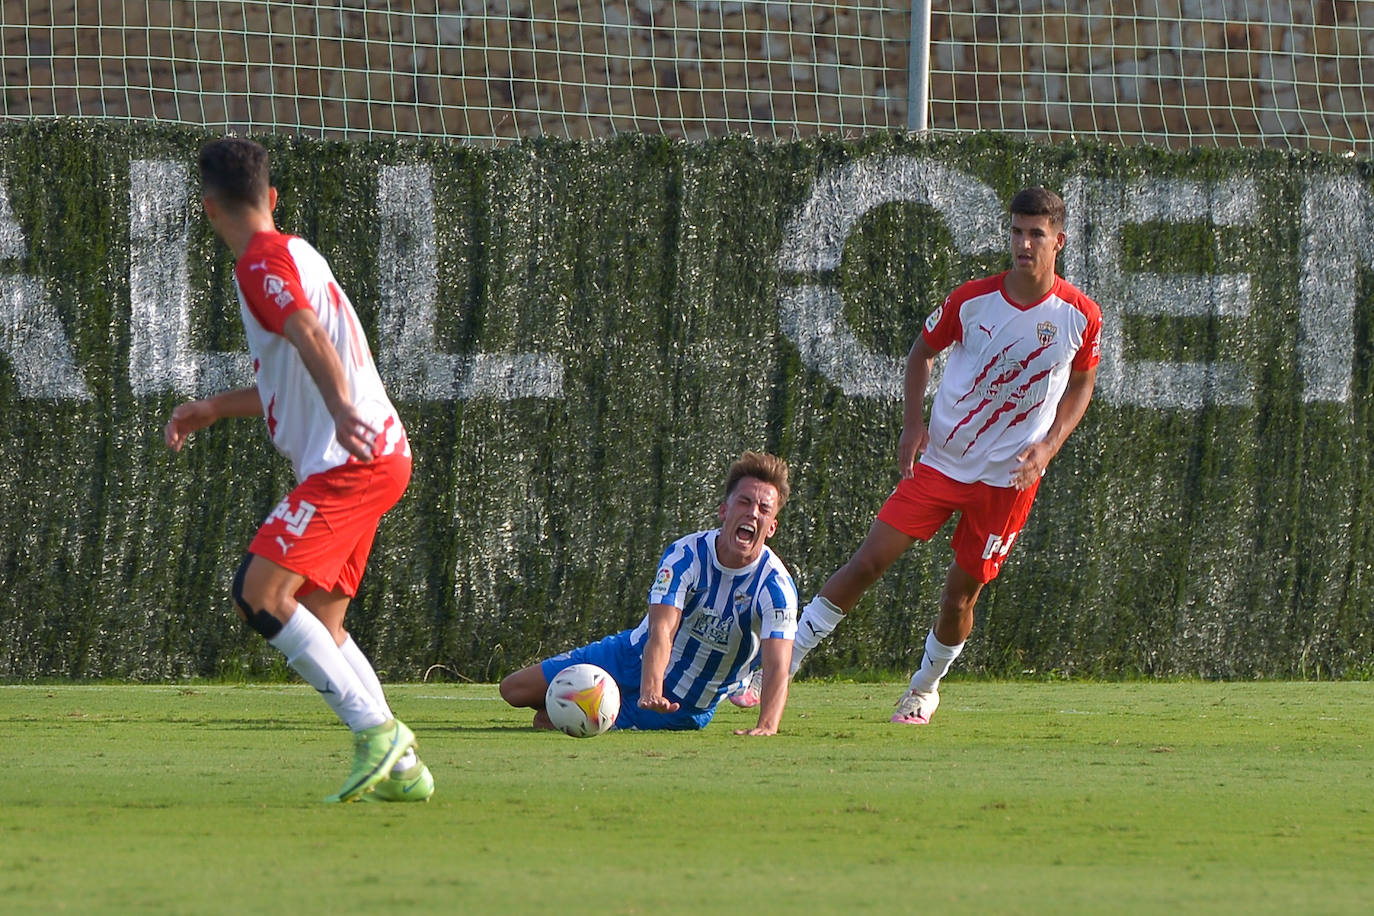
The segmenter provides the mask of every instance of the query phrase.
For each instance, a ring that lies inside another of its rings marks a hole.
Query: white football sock
[[[298,604],[295,612],[279,633],[268,641],[286,656],[287,664],[319,692],[321,696],[341,720],[354,732],[382,724],[391,718],[385,707],[376,702],[346,659],[326,627],[303,606]]]
[[[803,610],[798,622],[797,634],[794,640],[791,662],[789,668],[789,677],[794,676],[806,654],[824,638],[831,634],[845,614],[836,604],[818,594]]]
[[[385,711],[388,718],[392,718],[393,714],[385,698],[384,691],[372,665],[349,634],[339,647],[344,657],[357,675],[367,691],[372,697]],[[413,747],[408,749],[392,768],[392,775],[398,775],[414,767],[418,760]]]
[[[393,767],[391,772],[393,776],[399,776],[416,765],[419,761],[413,746],[406,749],[406,751]]]
[[[386,712],[389,719],[393,716],[386,699],[381,683],[370,662],[349,634],[339,649],[369,694]]]
[[[920,693],[928,693],[936,690],[940,681],[945,675],[966,644],[960,643],[954,646],[946,646],[937,639],[932,629],[928,635],[921,665],[910,680],[909,689]]]

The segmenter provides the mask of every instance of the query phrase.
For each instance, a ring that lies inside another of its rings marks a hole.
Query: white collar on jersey
[[[727,567],[720,560],[716,548],[716,540],[721,532],[719,528],[710,531],[707,538],[712,562],[718,570],[729,575],[742,575],[754,571],[761,562],[768,548],[765,546],[759,557],[749,564],[740,568]]]

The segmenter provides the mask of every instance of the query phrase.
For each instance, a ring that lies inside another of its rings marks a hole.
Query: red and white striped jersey
[[[335,424],[314,381],[294,345],[283,334],[284,323],[293,312],[308,309],[314,312],[339,356],[353,403],[365,421],[382,432],[373,448],[377,457],[396,452],[410,454],[404,429],[379,377],[366,339],[350,301],[339,286],[326,260],[306,240],[274,231],[256,233],[235,266],[234,279],[267,427],[274,446],[291,461],[298,483],[317,473],[355,460],[335,438]]]
[[[920,461],[961,483],[981,482],[998,487],[1011,486],[1011,473],[1019,463],[1016,456],[1030,445],[1044,438],[1053,422],[1071,372],[1087,370],[1099,363],[1100,308],[1095,302],[1059,276],[1049,292],[1040,302],[1024,307],[1013,303],[1004,292],[1005,273],[960,285],[927,319],[922,336],[936,352],[951,347],[928,423],[930,442]]]

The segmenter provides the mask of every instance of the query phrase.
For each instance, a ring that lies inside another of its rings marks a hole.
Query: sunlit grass
[[[293,685],[23,686],[0,688],[0,725],[8,783],[0,798],[0,904],[6,912],[345,913],[666,913],[1165,912],[1364,912],[1374,883],[1374,692],[1367,683],[1002,683],[952,681],[933,725],[915,729],[886,723],[900,683],[798,683],[779,737],[752,740],[731,734],[754,715],[728,706],[702,734],[617,733],[582,741],[527,729],[528,715],[501,704],[492,685],[410,685],[391,689],[393,707],[414,727],[439,788],[428,805],[322,804],[347,771],[347,736],[310,689]]]

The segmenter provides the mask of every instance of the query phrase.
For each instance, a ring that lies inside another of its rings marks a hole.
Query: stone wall
[[[0,36],[3,59],[3,117],[72,115],[163,120],[260,131],[287,130],[328,137],[398,134],[493,140],[536,135],[587,137],[622,131],[662,132],[691,139],[737,131],[777,137],[907,127],[910,4],[907,0],[811,2],[717,2],[713,0],[421,0],[407,4],[344,0],[328,3],[69,0],[33,10],[25,0],[5,0]],[[1058,139],[1089,134],[1173,144],[1256,142],[1367,151],[1374,131],[1365,100],[1374,81],[1374,3],[1328,0],[1313,3],[1158,1],[1147,14],[1092,15],[1086,0],[1062,0],[1022,14],[1021,3],[954,0],[935,4],[932,22],[931,126],[937,129],[997,129]]]

